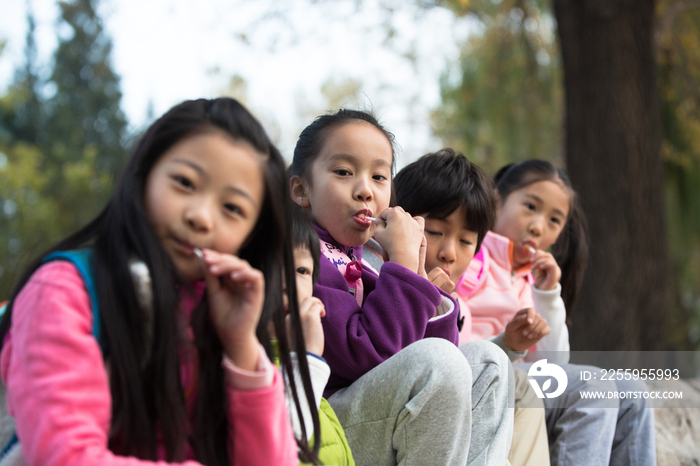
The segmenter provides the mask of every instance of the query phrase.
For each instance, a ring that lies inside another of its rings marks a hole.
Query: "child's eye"
[[[234,204],[224,204],[224,209],[231,214],[243,216],[243,213],[242,209],[238,206]]]
[[[386,179],[388,178],[383,175],[374,175],[373,178],[374,180],[379,181],[383,181],[388,180]]]
[[[310,272],[308,268],[304,267],[299,267],[296,269],[296,273],[300,275],[310,275]]]
[[[556,224],[558,225],[561,224],[561,220],[559,218],[555,217],[554,217],[550,219],[552,220],[551,221]]]
[[[187,178],[182,176],[174,176],[173,178],[177,183],[186,188],[190,189],[194,188],[194,184]]]
[[[437,231],[429,230],[425,230],[425,234],[426,233],[432,236],[441,236],[442,234],[441,232]]]
[[[467,246],[471,246],[473,243],[471,241],[467,240],[460,240],[460,243],[463,245]]]
[[[339,170],[335,170],[335,173],[340,176],[349,176],[350,174],[351,173],[347,170],[341,169],[337,169]]]
[[[537,209],[536,208],[534,204],[530,203],[525,203],[526,208],[533,211]]]

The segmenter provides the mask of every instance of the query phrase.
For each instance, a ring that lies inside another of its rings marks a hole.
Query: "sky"
[[[447,10],[440,8],[422,9],[404,0],[380,0],[394,9],[382,8],[378,0],[206,0],[102,0],[98,11],[113,42],[113,68],[121,76],[122,104],[133,132],[149,124],[149,106],[156,117],[184,99],[222,95],[229,89],[232,77],[239,76],[246,85],[237,87],[237,97],[244,96],[246,105],[263,123],[289,161],[298,134],[315,116],[327,112],[329,103],[320,90],[325,83],[355,83],[360,90],[348,104],[352,108],[371,109],[396,137],[398,148],[397,164],[399,168],[427,152],[439,149],[441,144],[430,131],[430,111],[440,104],[439,79],[459,57],[459,46],[475,28],[469,19],[457,19]],[[57,27],[58,7],[55,0],[0,0],[0,38],[8,42],[0,59],[0,94],[11,81],[14,68],[22,63],[28,3],[36,16],[39,57],[46,74],[61,30]]]

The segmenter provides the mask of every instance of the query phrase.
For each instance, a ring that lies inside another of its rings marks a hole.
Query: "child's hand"
[[[525,351],[551,332],[551,330],[547,325],[546,321],[532,308],[526,308],[517,312],[513,318],[507,325],[505,329],[503,338],[507,347],[515,351]]]
[[[414,272],[419,273],[421,243],[424,241],[424,219],[420,217],[413,217],[404,211],[400,206],[384,210],[378,217],[384,222],[379,221],[373,236],[386,252],[390,261],[395,262]]]
[[[427,252],[427,241],[424,236],[421,243],[419,250],[419,262],[417,270],[417,274],[425,278],[429,278],[427,272],[426,274],[425,263]]]
[[[441,267],[436,267],[432,270],[431,270],[427,277],[429,281],[440,288],[449,293],[453,292],[455,288],[455,284]]]
[[[258,340],[256,336],[256,330],[262,311],[264,299],[264,278],[262,272],[252,267],[248,262],[230,254],[221,254],[212,250],[204,250],[204,276],[207,285],[210,317],[226,354],[237,367],[246,370],[255,370],[259,357]]]
[[[299,306],[300,321],[306,350],[318,356],[322,356],[324,350],[325,342],[324,334],[321,322],[321,318],[326,315],[325,307],[321,301],[315,297],[308,297],[301,302]],[[286,317],[288,324],[290,316]],[[291,334],[289,339],[291,340]]]
[[[561,277],[561,270],[551,253],[545,251],[539,250],[535,253],[535,257],[531,267],[532,272],[535,277],[535,287],[540,290],[545,291],[554,290],[556,287]]]

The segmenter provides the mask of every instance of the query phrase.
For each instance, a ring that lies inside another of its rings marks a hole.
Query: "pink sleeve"
[[[8,406],[16,421],[16,431],[21,443],[26,464],[59,465],[73,464],[90,465],[124,465],[155,464],[126,457],[117,457],[106,448],[111,409],[111,399],[107,375],[99,346],[92,335],[92,314],[88,296],[82,279],[73,265],[63,261],[55,261],[41,267],[33,276],[16,299],[11,329],[2,351],[0,365],[8,390]]]
[[[232,436],[234,452],[228,451],[235,465],[298,465],[297,447],[288,413],[284,395],[284,389],[281,375],[263,353],[262,358],[267,361],[266,368],[272,371],[272,383],[266,387],[253,390],[235,390],[229,385],[228,393],[229,399],[229,431]]]
[[[222,365],[224,369],[225,380],[228,385],[235,390],[252,390],[267,387],[272,384],[274,375],[274,368],[266,354],[262,345],[259,345],[259,359],[255,371],[250,371],[239,368],[227,356],[223,355]]]

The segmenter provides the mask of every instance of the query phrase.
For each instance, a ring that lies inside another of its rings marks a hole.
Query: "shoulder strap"
[[[480,250],[473,258],[468,267],[459,280],[455,288],[459,296],[465,297],[469,295],[480,286],[485,277],[485,265],[488,260],[483,243]]]
[[[90,298],[93,316],[93,335],[102,349],[104,349],[100,336],[100,323],[99,304],[91,263],[92,249],[79,249],[81,250],[63,251],[56,251],[49,254],[44,258],[43,262],[46,263],[55,260],[66,260],[74,264],[84,280]]]
[[[99,338],[100,330],[99,307],[96,289],[90,261],[91,257],[91,248],[71,251],[56,251],[47,255],[43,260],[43,264],[55,260],[67,260],[75,265],[82,277],[84,281],[89,294],[93,316],[93,329],[92,333],[102,350],[104,349],[101,339]],[[0,459],[4,458],[15,446],[19,441],[15,430],[10,440],[0,452]],[[0,317],[4,314],[8,303],[5,300],[0,307]]]

